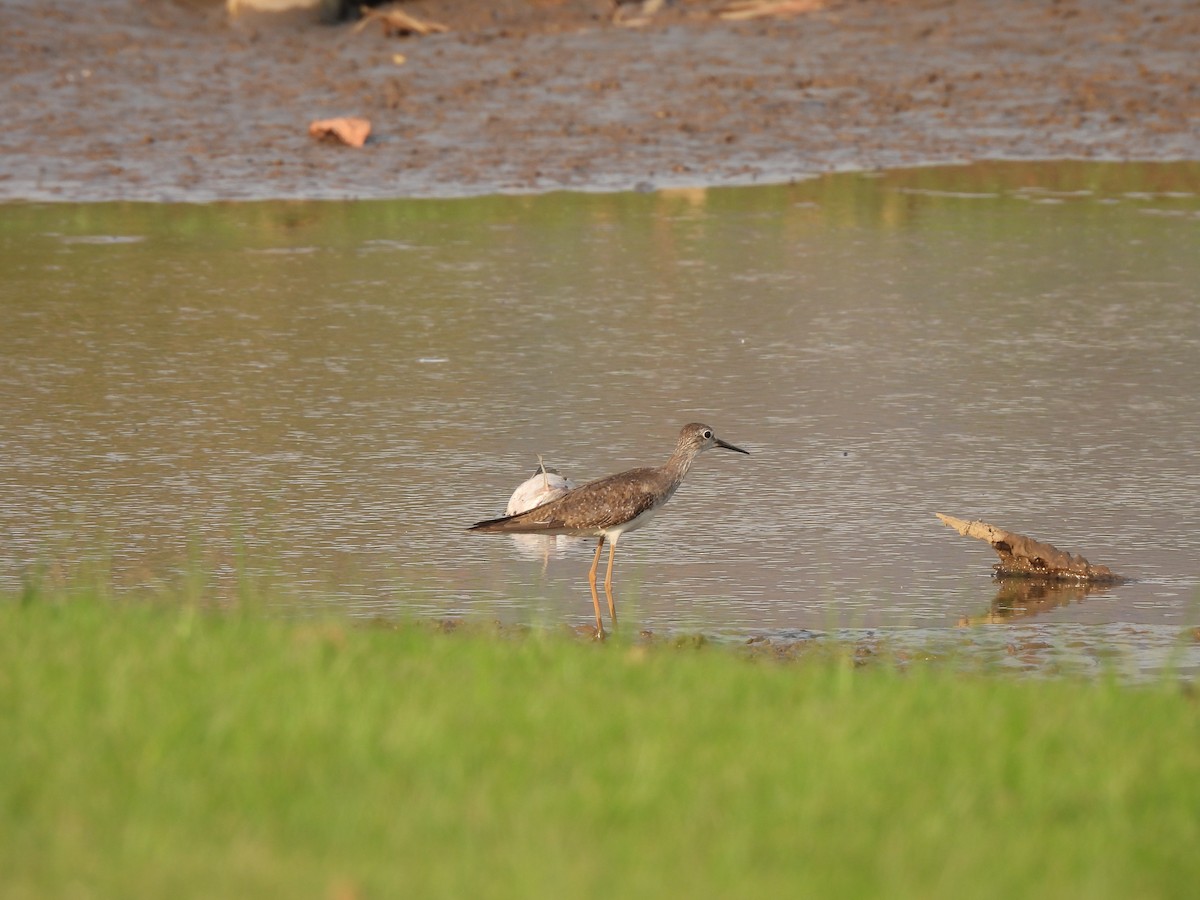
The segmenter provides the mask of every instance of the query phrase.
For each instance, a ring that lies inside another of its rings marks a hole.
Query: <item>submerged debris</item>
[[[1050,544],[976,520],[969,521],[938,513],[937,518],[963,535],[988,542],[1001,559],[994,567],[996,577],[1017,577],[1084,582],[1098,584],[1123,582],[1129,580],[1100,565],[1093,565],[1081,556],[1062,551]]]

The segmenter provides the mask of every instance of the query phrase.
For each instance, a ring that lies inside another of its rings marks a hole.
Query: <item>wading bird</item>
[[[599,538],[589,576],[589,584],[595,612],[597,637],[604,635],[596,581],[597,569],[602,549],[607,539],[610,550],[604,586],[611,622],[616,626],[616,608],[611,586],[616,544],[623,534],[645,525],[678,489],[697,455],[706,450],[716,447],[745,454],[749,452],[717,438],[709,426],[692,422],[681,430],[674,452],[664,465],[629,470],[586,483],[528,511],[476,523],[468,530],[486,533],[563,535]]]

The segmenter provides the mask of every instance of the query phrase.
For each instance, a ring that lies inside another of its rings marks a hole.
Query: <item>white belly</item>
[[[623,534],[641,527],[647,524],[654,516],[657,512],[657,507],[652,507],[629,521],[628,521],[604,530],[604,535],[606,539],[615,544],[618,538]]]

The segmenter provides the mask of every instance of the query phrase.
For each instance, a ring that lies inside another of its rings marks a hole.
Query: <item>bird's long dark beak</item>
[[[714,441],[715,445],[721,448],[749,455],[749,451],[743,449],[718,438],[714,437]]]

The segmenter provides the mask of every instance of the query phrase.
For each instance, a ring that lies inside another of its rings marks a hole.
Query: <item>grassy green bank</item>
[[[89,601],[57,602],[0,603],[0,897],[354,897],[493,896],[1186,897],[1200,881],[1200,701],[1175,686],[1129,688],[1105,681],[1026,681],[918,667],[902,674],[882,664],[858,670],[833,658],[789,664],[751,662],[725,651],[589,645],[555,638],[361,628]]]

